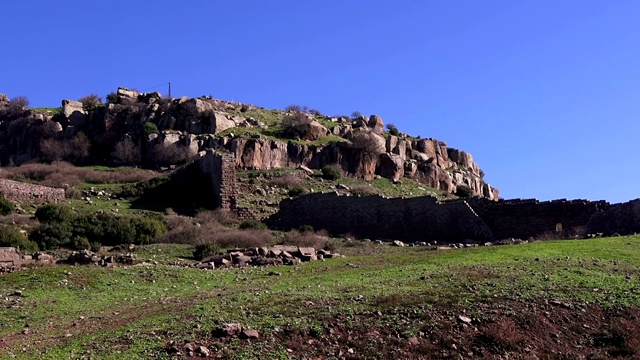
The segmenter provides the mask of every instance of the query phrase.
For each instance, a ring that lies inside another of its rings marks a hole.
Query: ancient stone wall
[[[491,241],[493,237],[490,230],[465,202],[456,202],[440,203],[433,197],[399,198],[386,198],[378,195],[368,196],[341,196],[335,193],[323,193],[303,196],[293,199],[284,199],[280,205],[280,212],[269,219],[270,224],[287,229],[299,227],[304,224],[312,225],[317,230],[324,229],[334,234],[350,234],[360,237],[382,239],[397,239],[407,241],[429,241],[456,242],[472,239],[478,241]]]
[[[610,204],[604,201],[570,200],[539,201],[534,199],[524,200],[493,201],[481,198],[473,198],[442,203],[431,197],[419,197],[406,199],[375,196],[340,196],[334,193],[308,195],[281,201],[280,211],[269,219],[270,224],[287,229],[306,224],[312,225],[316,229],[324,229],[334,234],[350,234],[360,237],[414,241],[458,242],[471,239],[479,242],[512,238],[527,239],[581,237],[588,234],[601,233],[606,236],[617,233],[623,235],[640,232],[640,199],[620,204]]]
[[[611,235],[615,233],[623,235],[636,233],[640,233],[640,199],[636,199],[628,202],[618,204],[614,204],[604,211],[593,214],[586,227],[586,232],[589,234],[601,233],[605,235]]]
[[[200,154],[199,163],[200,169],[203,174],[210,176],[212,189],[215,196],[218,202],[217,207],[224,210],[233,210],[236,206],[237,187],[236,182],[235,159],[233,155],[225,153],[217,152],[209,148]]]
[[[38,185],[26,183],[5,179],[0,179],[0,191],[8,200],[19,202],[59,202],[65,200],[65,193],[64,189],[54,188]]]
[[[475,211],[484,221],[491,230],[497,239],[514,238],[519,238],[523,239],[545,237],[583,235],[587,231],[586,226],[593,215],[609,209],[611,205],[605,201],[569,200],[564,199],[542,202],[535,199],[520,200],[520,199],[493,201],[480,198],[472,198],[467,201]]]

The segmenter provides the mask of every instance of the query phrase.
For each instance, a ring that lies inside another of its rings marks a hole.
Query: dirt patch
[[[640,357],[640,308],[608,308],[592,305],[579,305],[541,300],[528,302],[520,301],[498,301],[491,304],[476,304],[469,308],[447,307],[404,309],[387,312],[380,311],[340,315],[324,319],[322,327],[304,328],[288,327],[274,331],[270,335],[260,340],[262,349],[278,344],[284,347],[291,358],[320,359],[332,358],[353,359],[369,358],[378,359],[401,358],[416,359],[599,359]],[[210,339],[199,339],[223,348],[230,346],[230,340]],[[238,352],[243,346],[256,346],[255,341],[236,342]]]

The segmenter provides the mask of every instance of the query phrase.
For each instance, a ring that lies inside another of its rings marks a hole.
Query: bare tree
[[[116,144],[114,149],[113,156],[117,163],[124,165],[138,165],[141,160],[141,156],[139,148],[135,146],[135,145],[131,139],[127,137]]]

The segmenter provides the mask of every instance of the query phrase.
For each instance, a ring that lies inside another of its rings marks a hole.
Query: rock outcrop
[[[378,175],[397,182],[404,178],[411,178],[447,193],[454,193],[460,185],[469,186],[475,195],[492,199],[498,199],[498,190],[484,182],[482,172],[469,153],[448,147],[444,142],[433,139],[417,139],[401,134],[393,135],[384,132],[384,122],[379,115],[360,116],[355,119],[344,117],[333,118],[315,114],[301,112],[294,140],[286,139],[274,121],[283,120],[292,114],[263,109],[250,113],[255,107],[249,105],[213,99],[209,97],[168,99],[157,93],[143,93],[120,87],[107,106],[97,108],[87,113],[79,101],[63,100],[61,114],[52,116],[25,110],[22,118],[7,118],[6,125],[0,112],[0,138],[7,139],[7,145],[0,148],[0,162],[19,164],[42,155],[40,144],[44,138],[69,142],[78,132],[83,132],[101,153],[91,155],[95,159],[109,159],[116,142],[129,139],[140,153],[142,165],[168,166],[207,149],[226,150],[235,155],[237,167],[243,169],[273,169],[302,166],[317,169],[329,164],[338,164],[345,175],[368,179],[372,179]],[[342,137],[343,141],[321,142],[329,135]],[[9,102],[5,96],[0,98],[0,106]],[[269,122],[277,130],[271,131],[265,122]],[[148,132],[152,127],[160,130]]]

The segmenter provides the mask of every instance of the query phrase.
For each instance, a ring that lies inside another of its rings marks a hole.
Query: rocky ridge
[[[214,99],[210,97],[166,99],[158,93],[141,93],[120,87],[116,93],[117,101],[90,109],[77,101],[63,100],[60,113],[53,114],[24,109],[18,118],[14,119],[0,116],[0,140],[4,145],[1,154],[3,162],[22,163],[41,156],[40,141],[47,138],[69,141],[82,131],[92,142],[111,149],[118,142],[128,138],[141,154],[143,163],[150,160],[144,158],[157,149],[186,153],[192,156],[210,148],[228,151],[235,155],[237,168],[262,170],[304,166],[315,170],[329,164],[338,164],[345,175],[369,179],[381,176],[400,183],[404,177],[414,179],[430,187],[454,194],[460,186],[468,186],[475,195],[498,200],[498,190],[482,180],[484,175],[470,153],[448,147],[444,142],[434,139],[421,139],[397,132],[393,134],[384,130],[384,121],[376,115],[353,118],[324,116],[317,113],[269,110],[245,104]],[[284,136],[283,122],[288,118],[303,114],[295,128],[295,136]],[[0,110],[10,106],[7,96],[0,96]],[[159,130],[148,133],[143,126],[150,123]],[[113,160],[108,151],[104,161]]]

